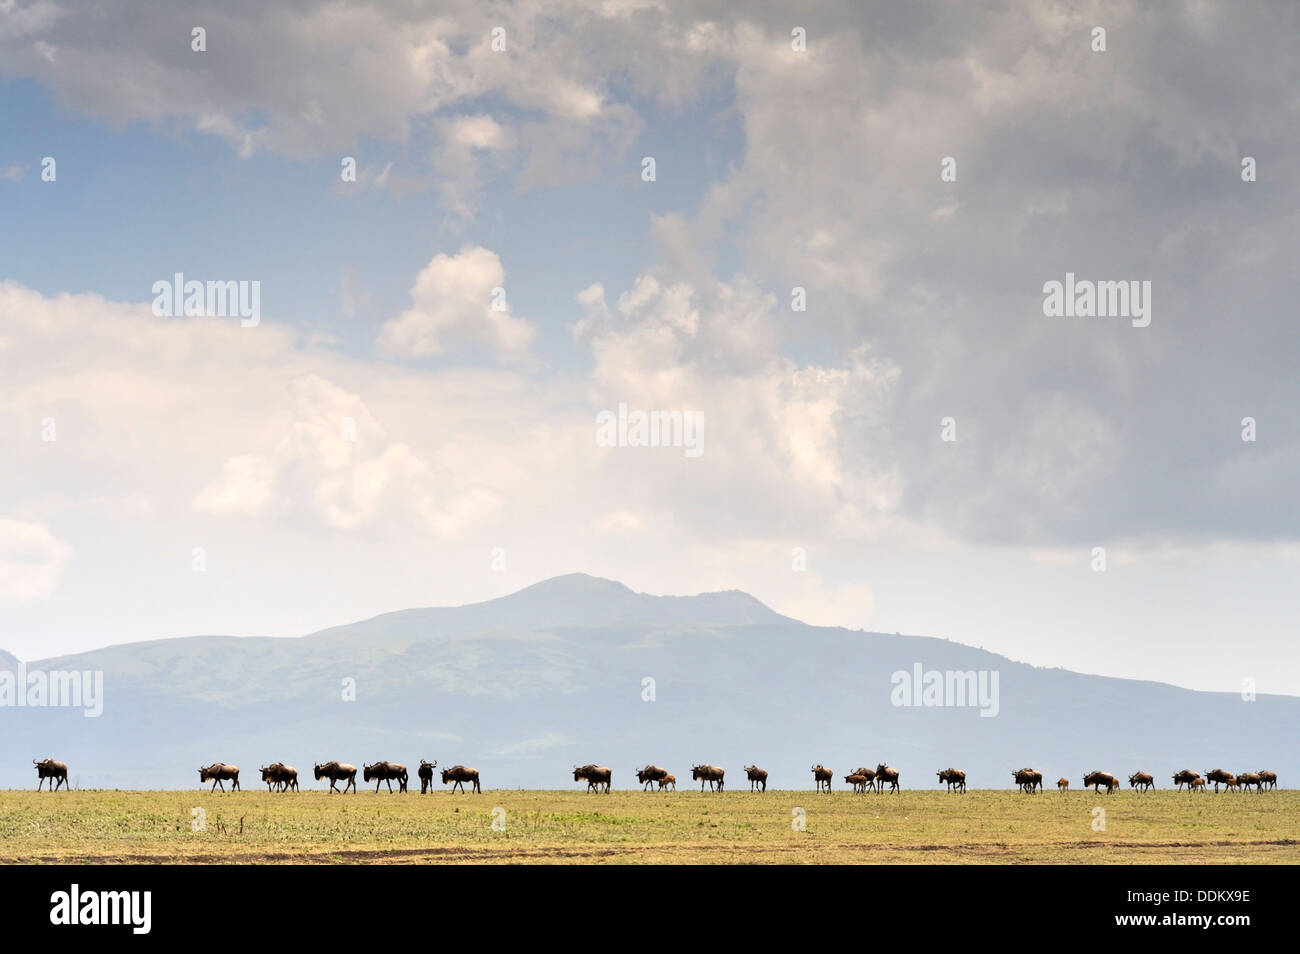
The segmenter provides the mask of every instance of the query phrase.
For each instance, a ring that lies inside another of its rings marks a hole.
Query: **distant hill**
[[[68,762],[74,787],[197,788],[197,767],[218,760],[239,764],[253,786],[258,766],[278,759],[294,764],[307,779],[314,760],[467,763],[480,768],[486,787],[572,787],[570,765],[591,760],[613,767],[615,788],[632,786],[634,768],[653,760],[688,781],[692,761],[724,765],[732,788],[744,787],[742,765],[753,761],[770,770],[772,787],[811,788],[810,764],[824,762],[840,776],[857,766],[885,761],[901,770],[903,788],[936,788],[935,772],[950,765],[965,769],[973,787],[1010,787],[1012,770],[1026,764],[1073,783],[1093,767],[1123,775],[1145,768],[1166,788],[1175,769],[1275,770],[1285,787],[1300,777],[1293,727],[1300,722],[1300,698],[1196,692],[1167,685],[1036,668],[975,648],[932,638],[878,634],[811,626],[780,615],[745,593],[734,591],[679,597],[650,596],[589,575],[553,578],[500,599],[459,607],[403,610],[298,638],[185,637],[120,645],[26,664],[29,670],[102,670],[105,708],[98,719],[72,709],[0,708],[0,787],[35,787],[31,759],[49,755]],[[997,715],[983,718],[977,706],[896,706],[892,673],[922,670],[997,673]],[[0,652],[0,670],[17,668],[17,659]]]

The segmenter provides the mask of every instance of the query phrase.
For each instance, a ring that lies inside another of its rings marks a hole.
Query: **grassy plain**
[[[487,790],[483,795],[362,793],[344,796],[319,791],[273,794],[251,788],[227,794],[198,791],[0,791],[0,863],[924,863],[1198,864],[1233,863],[1300,863],[1300,791],[1196,795],[1175,791],[1022,795],[1015,791],[972,791],[963,796],[935,790],[887,795],[768,790],[767,794],[616,791],[606,796],[574,791]],[[1094,830],[1095,807],[1105,808],[1105,830]]]

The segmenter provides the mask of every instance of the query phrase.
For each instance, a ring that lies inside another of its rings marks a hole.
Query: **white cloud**
[[[439,254],[421,271],[411,291],[412,307],[384,324],[378,341],[381,351],[389,355],[418,357],[440,354],[459,346],[477,346],[504,360],[519,361],[526,357],[535,332],[532,324],[511,314],[508,297],[498,293],[496,289],[504,289],[505,271],[495,252],[476,246],[468,246],[453,256]]]
[[[0,600],[20,601],[45,597],[54,592],[63,569],[71,555],[71,548],[60,540],[43,524],[0,516]]]

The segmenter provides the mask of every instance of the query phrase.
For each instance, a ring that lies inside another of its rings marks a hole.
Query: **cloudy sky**
[[[656,594],[739,588],[807,622],[948,637],[1037,664],[1225,690],[1300,693],[1295,647],[1300,537],[1295,235],[1300,234],[1300,9],[1287,3],[824,3],[795,14],[788,4],[610,0],[580,3],[135,3],[113,8],[68,0],[0,0],[0,647],[29,659],[116,642],[202,633],[293,635],[398,608],[484,600],[558,573],[586,571]],[[1091,280],[1151,282],[1151,321],[1044,315],[1044,284],[1069,274]],[[597,446],[595,416],[619,406],[703,414],[703,455],[676,448]],[[155,316],[153,284],[181,272],[188,280],[260,282],[260,319]]]

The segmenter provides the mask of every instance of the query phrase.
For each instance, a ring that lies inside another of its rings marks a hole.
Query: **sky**
[[[194,634],[295,635],[401,608],[487,600],[557,574],[582,571],[667,595],[738,588],[807,623],[945,637],[1035,664],[1216,690],[1300,693],[1294,594],[1300,589],[1294,237],[1300,233],[1300,68],[1292,51],[1300,10],[1286,3],[822,3],[796,13],[786,4],[611,0],[582,3],[136,3],[117,8],[58,0],[0,0],[0,624],[0,648],[30,660],[114,643]],[[258,318],[154,314],[154,284],[186,280],[259,283]],[[1045,285],[1067,277],[1150,288],[1146,319],[1047,315]],[[702,448],[601,445],[597,420],[622,406],[701,419]]]

